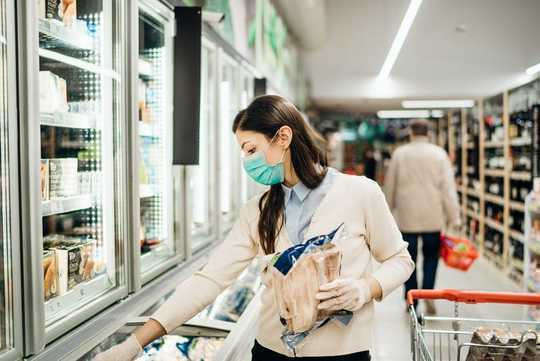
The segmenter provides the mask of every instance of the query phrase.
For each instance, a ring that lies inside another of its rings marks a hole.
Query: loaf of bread
[[[316,321],[323,320],[331,314],[327,311],[319,311],[316,307],[320,304],[316,297],[321,285],[333,281],[339,276],[341,265],[341,250],[331,242],[315,248],[300,257],[289,272],[285,275],[275,268],[271,268],[271,281],[280,316],[284,321],[288,330],[294,333],[304,332],[312,328]]]

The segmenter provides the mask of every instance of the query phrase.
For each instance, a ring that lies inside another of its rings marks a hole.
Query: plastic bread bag
[[[342,237],[344,227],[343,224],[328,234],[314,237],[301,244],[296,245],[275,256],[271,262],[272,267],[270,268],[271,282],[276,303],[278,308],[281,321],[285,328],[281,338],[283,343],[290,351],[294,351],[311,332],[334,319],[345,325],[349,323],[353,313],[346,311],[332,312],[317,310],[320,301],[316,299],[316,295],[319,291],[320,286],[338,278],[340,274],[342,253],[340,248],[336,245],[336,241]]]

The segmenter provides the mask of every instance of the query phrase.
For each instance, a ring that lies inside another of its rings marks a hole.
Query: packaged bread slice
[[[322,320],[329,316],[329,312],[320,312],[317,308],[319,301],[315,298],[321,285],[335,280],[339,275],[341,264],[341,250],[333,244],[329,243],[323,246],[316,248],[301,256],[296,262],[290,271],[285,275],[275,268],[271,267],[272,285],[280,316],[284,321],[288,330],[294,333],[300,333],[311,329],[317,320]]]

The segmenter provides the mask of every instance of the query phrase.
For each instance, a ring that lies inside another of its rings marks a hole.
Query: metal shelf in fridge
[[[94,50],[94,39],[89,35],[76,30],[75,28],[66,27],[61,21],[39,18],[38,21],[38,25],[40,37],[40,43],[45,43],[48,48],[64,48],[71,49]]]
[[[46,113],[42,112],[40,115],[40,121],[41,125],[79,129],[93,129],[97,128],[97,115],[93,114],[75,113],[68,112],[64,112]]]
[[[42,217],[58,214],[66,213],[85,209],[93,207],[96,205],[96,200],[94,195],[81,195],[77,196],[64,198],[54,199],[42,202]]]

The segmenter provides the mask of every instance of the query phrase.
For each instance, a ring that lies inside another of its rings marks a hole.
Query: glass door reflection
[[[13,212],[12,208],[14,201],[11,196],[15,182],[9,180],[17,171],[17,164],[11,162],[14,158],[12,154],[13,147],[10,150],[10,138],[16,137],[15,133],[11,133],[14,129],[10,125],[15,125],[13,108],[14,94],[10,92],[10,82],[14,81],[13,74],[8,67],[13,65],[13,48],[15,44],[11,42],[12,37],[8,36],[8,30],[13,35],[13,30],[8,28],[8,16],[14,16],[13,8],[8,6],[5,0],[0,0],[0,355],[14,348],[19,341],[15,339],[16,326],[22,329],[22,325],[14,323],[15,309],[18,305],[14,304],[14,293],[21,291],[18,282],[14,277],[14,271],[13,266],[19,266],[18,262],[13,264],[13,247],[16,241],[12,236],[14,231],[12,224],[17,228],[18,221],[12,218]]]
[[[220,171],[219,178],[220,210],[220,218],[221,230],[224,234],[229,231],[239,208],[240,198],[240,175],[239,171],[240,163],[240,152],[233,135],[231,131],[234,118],[240,109],[240,98],[239,69],[237,63],[222,52],[222,56],[219,89],[219,114],[220,118],[219,125],[219,166]]]
[[[170,67],[170,46],[169,37],[165,37],[167,23],[158,15],[153,13],[152,9],[142,3],[139,12],[139,32],[138,89],[138,106],[139,182],[140,212],[140,247],[142,260],[141,269],[143,274],[175,255],[175,248],[172,227],[172,166],[171,151],[172,119],[170,111],[170,94],[168,90],[169,82],[167,78]]]
[[[45,310],[45,322],[47,326],[77,312],[80,308],[116,287],[121,281],[118,270],[116,240],[122,239],[123,218],[115,200],[122,191],[122,157],[118,155],[119,140],[123,135],[120,123],[119,96],[120,92],[119,53],[115,14],[118,10],[116,1],[86,1],[67,5],[63,4],[57,9],[43,6],[38,8],[39,54],[39,112],[41,132],[41,154],[40,171],[43,256],[42,255]]]
[[[217,233],[216,224],[216,189],[214,179],[216,163],[216,159],[214,155],[216,142],[215,137],[216,89],[216,51],[214,46],[203,38],[203,45],[201,57],[201,101],[200,122],[199,165],[192,167],[189,182],[189,193],[191,209],[191,251],[194,252],[215,239]]]

